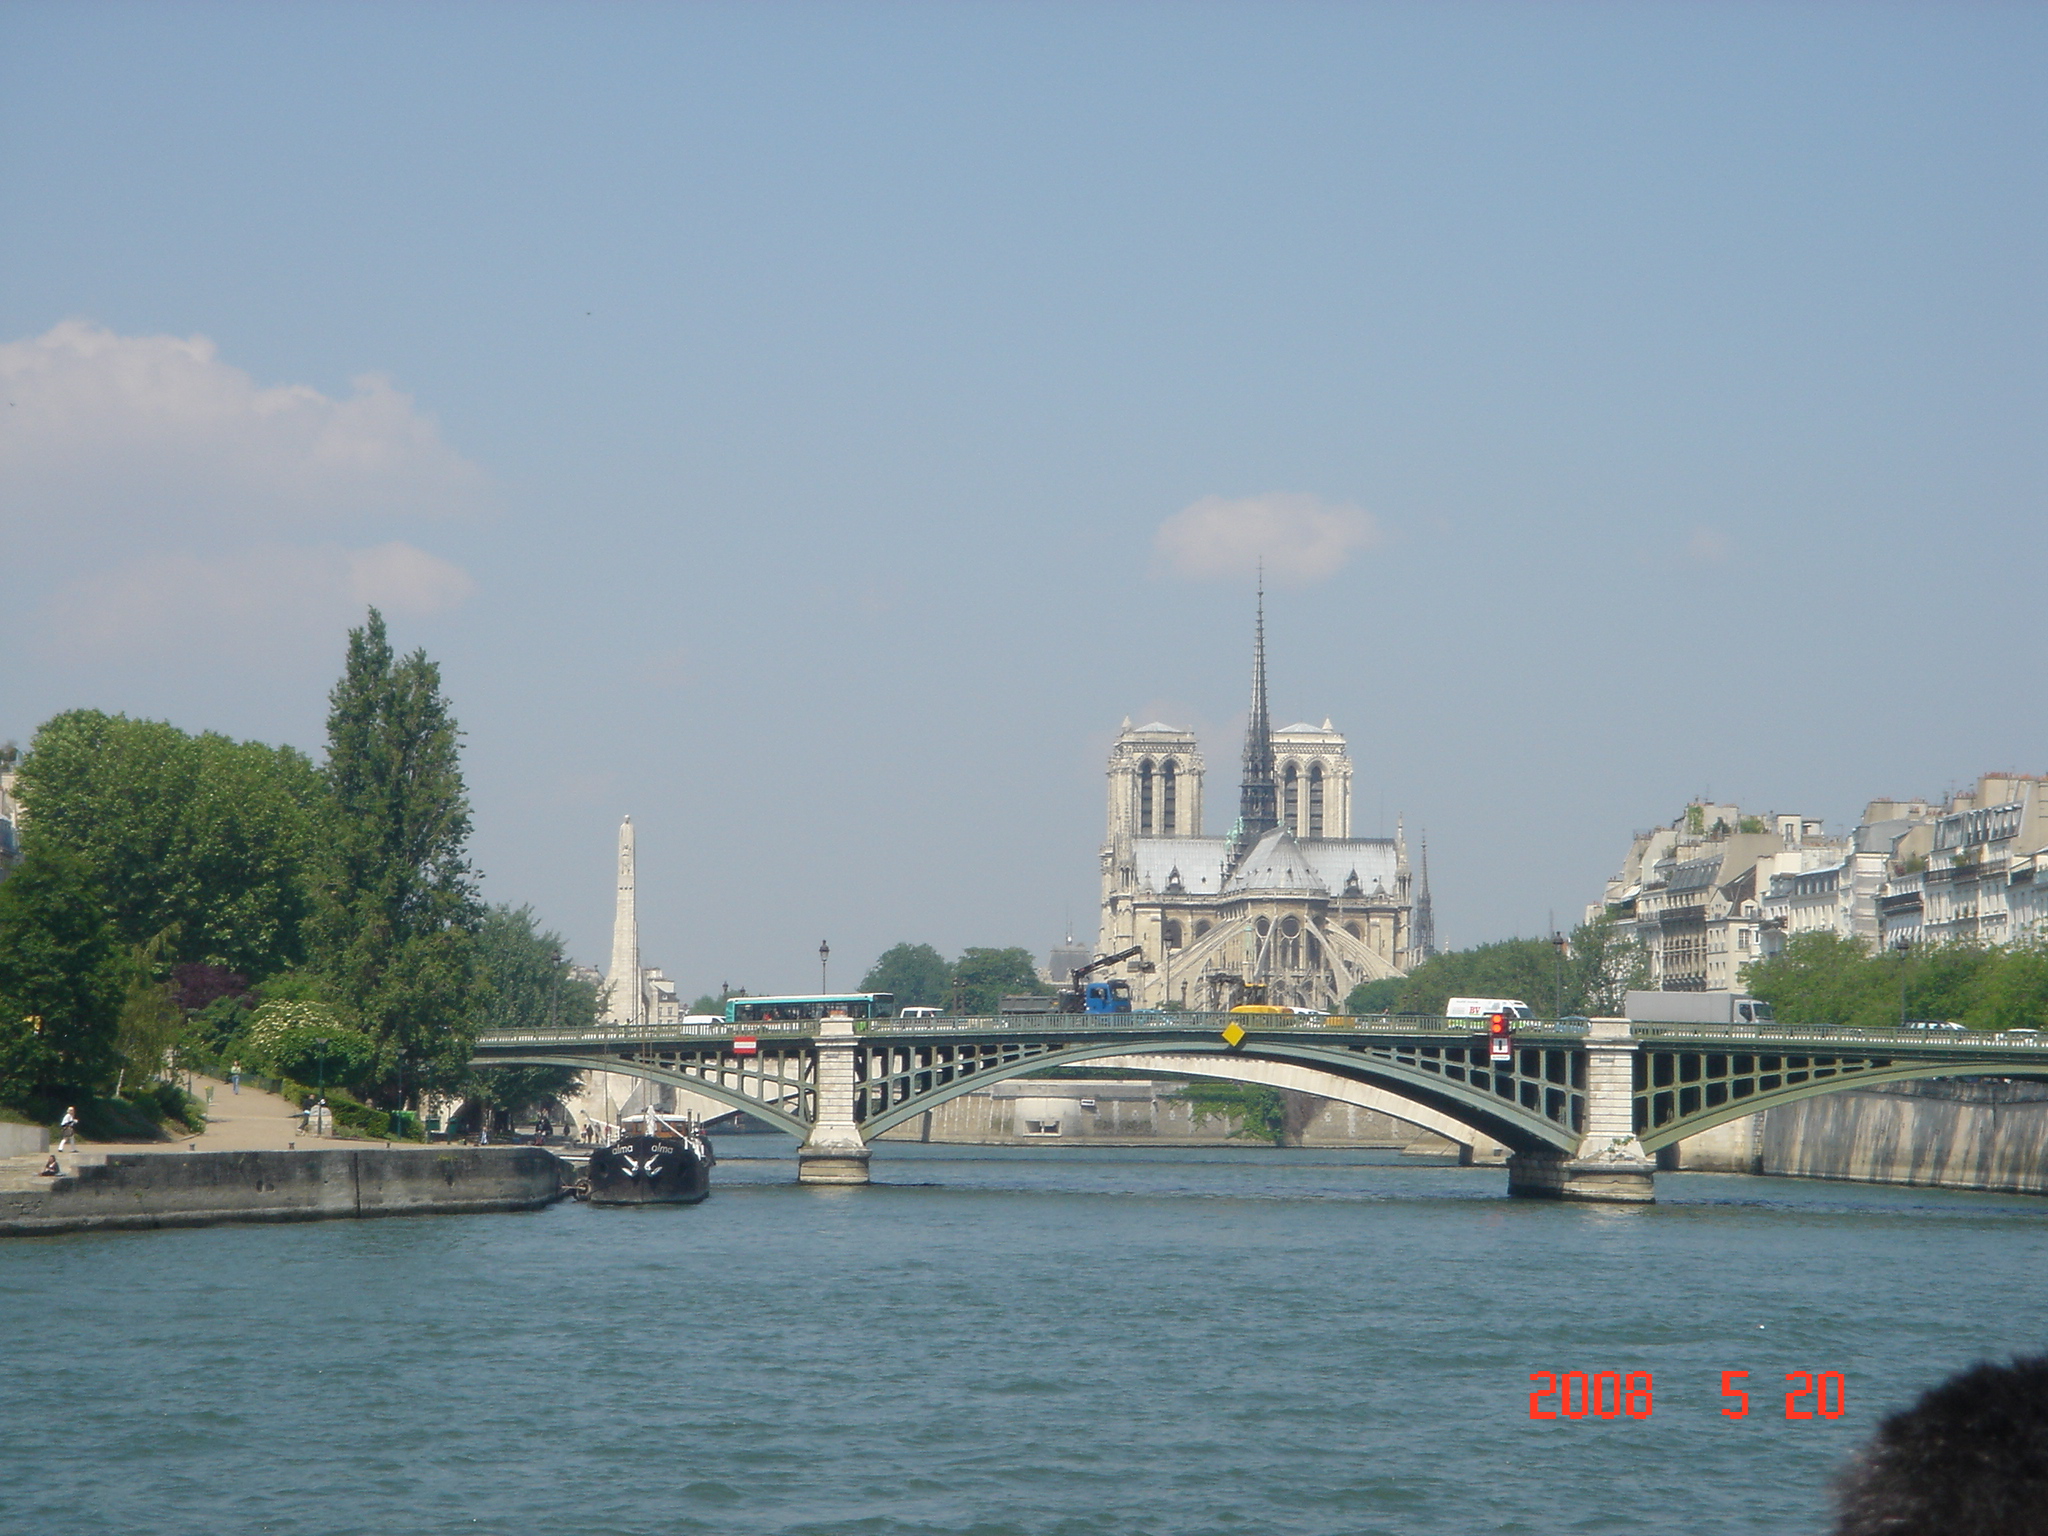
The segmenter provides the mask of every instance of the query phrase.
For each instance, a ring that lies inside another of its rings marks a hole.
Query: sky
[[[809,990],[824,939],[840,986],[892,942],[1046,947],[1096,927],[1106,752],[1125,716],[1196,729],[1209,765],[1209,832],[1228,830],[1247,695],[1256,562],[1264,559],[1274,715],[1337,724],[1353,745],[1356,833],[1427,833],[1440,943],[1460,946],[1570,923],[1645,829],[1701,796],[1852,825],[1868,798],[1940,794],[1989,770],[2043,771],[2042,641],[2048,6],[1948,4],[102,4],[10,2],[0,28],[0,740],[82,706],[321,750],[326,692],[368,604],[438,662],[461,725],[485,895],[534,908],[583,961],[606,962],[618,818],[637,825],[642,952],[686,989]]]

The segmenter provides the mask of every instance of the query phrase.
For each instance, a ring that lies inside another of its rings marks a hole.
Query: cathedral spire
[[[1263,581],[1261,576],[1257,601],[1252,695],[1244,749],[1239,818],[1236,833],[1238,858],[1263,835],[1278,825],[1278,803],[1269,709],[1263,615]]]
[[[1421,836],[1419,876],[1413,903],[1411,923],[1411,949],[1418,960],[1428,958],[1436,952],[1433,918],[1433,909],[1428,875],[1426,830]]]

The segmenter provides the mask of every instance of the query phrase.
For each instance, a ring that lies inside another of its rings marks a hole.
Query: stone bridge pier
[[[856,1116],[856,1080],[855,1055],[859,1044],[852,1018],[830,1017],[819,1021],[815,1044],[815,1117],[798,1152],[799,1182],[843,1185],[868,1183],[871,1152]]]
[[[1651,1203],[1654,1199],[1655,1157],[1645,1150],[1635,1132],[1636,1065],[1639,1048],[1626,1018],[1591,1019],[1584,1047],[1585,1116],[1583,1137],[1575,1151],[1548,1149],[1517,1153],[1508,1159],[1510,1196],[1622,1203]]]

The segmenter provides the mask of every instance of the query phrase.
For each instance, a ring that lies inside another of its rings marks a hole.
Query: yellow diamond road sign
[[[1240,1025],[1233,1021],[1220,1032],[1223,1039],[1229,1046],[1235,1047],[1242,1043],[1246,1037],[1246,1032]]]

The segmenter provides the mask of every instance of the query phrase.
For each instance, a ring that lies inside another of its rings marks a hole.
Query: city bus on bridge
[[[886,993],[852,993],[780,996],[734,996],[727,1000],[725,1016],[728,1023],[797,1023],[817,1020],[835,1014],[866,1020],[892,1017],[894,1009],[895,995]]]

